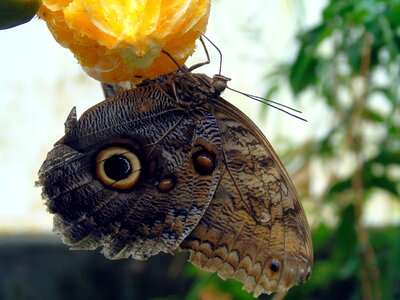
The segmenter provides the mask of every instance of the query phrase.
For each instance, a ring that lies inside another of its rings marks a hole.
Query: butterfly
[[[74,107],[65,122],[65,134],[48,154],[39,172],[39,184],[49,212],[53,214],[54,230],[60,234],[64,243],[75,249],[95,249],[101,247],[104,255],[109,259],[131,258],[144,260],[160,252],[173,253],[190,251],[190,262],[204,270],[215,272],[223,279],[233,278],[243,283],[243,288],[257,296],[263,293],[281,292],[306,281],[311,273],[313,254],[310,231],[305,214],[294,185],[271,145],[263,134],[247,116],[220,96],[226,87],[229,79],[219,74],[211,78],[203,74],[193,73],[191,68],[181,67],[176,71],[142,83],[135,88],[117,93],[87,110],[78,119]]]

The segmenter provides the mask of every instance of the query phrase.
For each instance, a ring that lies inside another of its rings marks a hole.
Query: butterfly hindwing
[[[244,283],[244,288],[249,291],[254,291],[255,296],[267,292],[286,290],[290,287],[305,282],[309,275],[313,258],[311,242],[308,225],[298,196],[291,181],[271,146],[253,122],[237,109],[222,99],[218,99],[213,105],[219,128],[224,151],[223,158],[226,167],[213,199],[199,224],[191,234],[183,243],[181,247],[190,249],[192,253],[190,260],[195,264],[209,271],[217,271],[222,278],[235,278]]]

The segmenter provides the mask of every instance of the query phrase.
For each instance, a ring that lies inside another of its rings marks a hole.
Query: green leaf
[[[319,59],[317,55],[316,56],[316,51],[320,43],[332,34],[332,29],[323,25],[321,25],[314,28],[305,34],[300,37],[301,42],[301,46],[297,56],[290,70],[289,80],[292,90],[294,94],[298,94],[308,87],[311,84],[317,82],[317,78],[316,69],[319,63]]]
[[[34,17],[41,4],[41,0],[0,0],[0,29],[6,29],[20,25],[29,21]]]

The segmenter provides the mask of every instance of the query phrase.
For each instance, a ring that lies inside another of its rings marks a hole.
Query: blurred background
[[[400,299],[400,23],[400,0],[352,0],[288,0],[284,1],[262,0],[243,1],[214,0],[207,35],[223,52],[222,73],[232,79],[230,86],[245,92],[266,97],[303,111],[304,122],[227,90],[223,96],[250,116],[264,132],[289,171],[301,196],[313,234],[315,261],[311,279],[302,286],[293,288],[285,295],[262,296],[261,299]],[[0,299],[251,299],[251,295],[241,290],[241,285],[233,280],[223,281],[213,274],[201,272],[186,262],[186,256],[159,255],[146,262],[128,260],[110,261],[97,251],[70,251],[52,231],[52,218],[46,211],[38,189],[34,185],[40,165],[55,141],[63,135],[65,118],[75,104],[79,114],[103,99],[101,85],[83,72],[71,53],[55,42],[42,21],[34,19],[29,23],[0,32],[1,45],[0,52],[0,191]],[[199,71],[211,75],[218,72],[219,55],[209,46],[212,62]],[[199,47],[187,65],[204,60],[203,48]]]

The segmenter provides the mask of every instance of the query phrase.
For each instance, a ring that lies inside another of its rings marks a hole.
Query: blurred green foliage
[[[312,226],[315,257],[312,277],[306,284],[291,289],[284,299],[400,299],[400,227],[387,225],[375,228],[363,221],[366,204],[372,199],[399,202],[400,194],[400,0],[379,1],[375,0],[330,0],[322,14],[321,23],[298,34],[299,47],[293,62],[280,64],[268,78],[272,85],[267,93],[268,99],[288,82],[295,98],[300,98],[306,92],[315,96],[315,101],[325,110],[328,117],[324,122],[325,133],[305,142],[284,156],[300,162],[293,177],[308,211]],[[192,288],[186,299],[199,299],[192,295],[201,295],[202,289],[214,289],[214,294],[206,299],[218,299],[225,295],[227,299],[254,299],[248,293],[241,291],[241,285],[234,281],[220,281],[216,275],[210,275],[191,268],[190,274],[196,278]],[[324,167],[328,180],[325,189],[318,194],[310,190],[310,184],[315,178],[311,168],[317,164]],[[281,295],[261,296],[262,299],[281,299]],[[331,220],[323,217],[326,210],[332,215]]]

